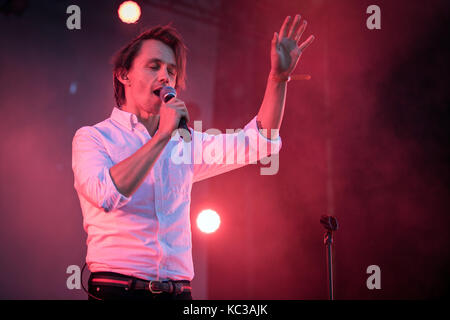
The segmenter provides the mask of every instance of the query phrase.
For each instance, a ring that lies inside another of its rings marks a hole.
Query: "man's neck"
[[[124,105],[120,108],[124,111],[132,113],[136,115],[138,119],[138,121],[144,125],[148,132],[151,137],[153,137],[159,125],[159,118],[160,118],[159,114],[144,111],[137,108],[132,108],[126,105]]]
[[[145,126],[150,136],[152,137],[154,136],[157,129],[158,129],[159,123],[159,118],[160,118],[159,114],[155,115],[152,115],[146,119],[143,119],[138,116],[138,120]]]

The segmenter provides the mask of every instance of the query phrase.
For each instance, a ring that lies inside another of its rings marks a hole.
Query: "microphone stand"
[[[327,262],[327,266],[328,286],[329,300],[334,300],[334,294],[333,271],[333,257],[332,253],[333,235],[333,231],[336,231],[338,228],[338,223],[336,218],[329,216],[323,215],[320,220],[320,223],[325,227],[326,231],[324,235],[324,243],[326,246]]]

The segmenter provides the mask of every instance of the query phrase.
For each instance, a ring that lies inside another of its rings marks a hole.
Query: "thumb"
[[[272,45],[276,46],[278,43],[278,36],[277,32],[274,32],[274,35],[272,39]]]

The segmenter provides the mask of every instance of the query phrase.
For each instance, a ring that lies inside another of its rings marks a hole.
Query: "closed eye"
[[[168,72],[170,75],[175,76],[176,74],[176,72],[171,69],[169,69]],[[160,67],[158,66],[151,66],[150,68],[153,70],[157,71],[157,69],[158,71]]]

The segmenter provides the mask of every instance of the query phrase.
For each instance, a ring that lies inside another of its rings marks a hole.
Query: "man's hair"
[[[175,56],[177,72],[175,89],[185,89],[186,71],[186,53],[187,49],[183,41],[181,36],[176,29],[169,24],[164,26],[159,25],[143,32],[120,50],[113,58],[113,80],[115,99],[119,109],[126,100],[124,86],[118,79],[125,70],[129,72],[135,58],[138,54],[141,48],[143,41],[151,39],[159,40],[169,46],[173,51]]]

